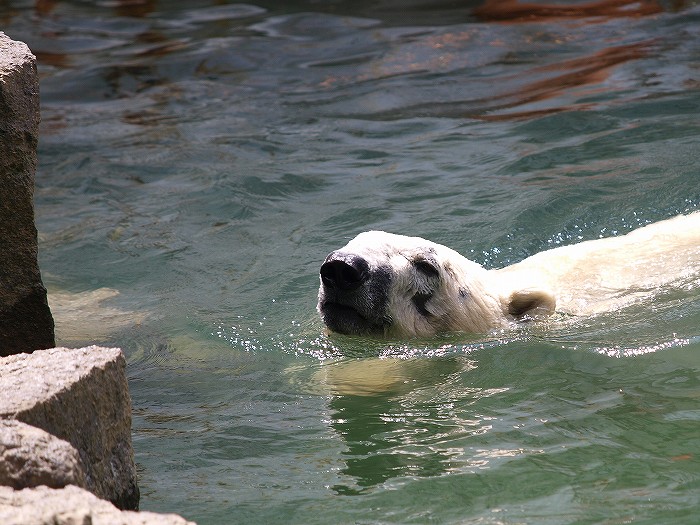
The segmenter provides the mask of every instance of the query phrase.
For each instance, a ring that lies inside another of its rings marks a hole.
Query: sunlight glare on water
[[[448,246],[489,268],[501,267],[548,248],[625,233],[651,222],[700,209],[697,157],[700,128],[700,10],[695,2],[423,2],[258,2],[241,4],[201,0],[184,3],[141,0],[105,2],[11,2],[0,7],[3,32],[28,44],[38,58],[42,98],[42,124],[35,200],[43,275],[53,300],[75,306],[73,319],[54,306],[60,345],[108,344],[124,348],[134,409],[133,436],[144,510],[176,512],[201,524],[256,523],[637,523],[694,524],[700,511],[700,305],[696,280],[676,290],[660,290],[652,302],[584,319],[557,318],[546,324],[483,335],[451,334],[427,341],[382,341],[327,335],[315,311],[320,261],[362,230],[376,229],[425,237]]]

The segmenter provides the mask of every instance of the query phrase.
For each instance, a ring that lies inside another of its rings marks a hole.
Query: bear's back
[[[528,287],[549,289],[556,297],[558,311],[578,315],[584,315],[613,310],[652,296],[660,290],[668,287],[697,285],[700,277],[700,211],[644,226],[623,236],[593,240],[541,252],[513,265],[495,272],[511,282],[527,283]]]

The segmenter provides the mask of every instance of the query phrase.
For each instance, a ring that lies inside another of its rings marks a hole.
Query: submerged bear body
[[[595,240],[544,251],[513,265],[498,270],[488,270],[451,249],[424,239],[376,231],[361,233],[342,248],[329,254],[321,267],[318,312],[330,331],[346,334],[397,337],[427,337],[443,332],[483,333],[522,321],[546,318],[555,312],[577,315],[587,315],[617,309],[650,297],[660,289],[689,282],[700,276],[700,211],[649,225],[622,236]]]

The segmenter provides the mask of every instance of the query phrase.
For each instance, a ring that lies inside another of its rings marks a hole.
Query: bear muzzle
[[[318,310],[324,323],[332,331],[348,335],[381,334],[392,321],[385,314],[388,289],[390,279],[381,268],[370,268],[370,263],[360,255],[346,252],[337,251],[329,253],[320,269],[320,284]]]

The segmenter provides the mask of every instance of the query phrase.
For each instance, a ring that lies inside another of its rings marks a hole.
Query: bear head
[[[542,312],[552,313],[554,305],[554,297],[543,292],[529,290],[515,291],[506,286],[490,272],[451,249],[421,238],[404,236],[378,231],[368,231],[360,234],[342,248],[328,254],[320,269],[320,286],[318,300],[318,310],[325,325],[333,332],[351,335],[398,337],[429,337],[444,332],[459,331],[473,333],[484,333]]]

